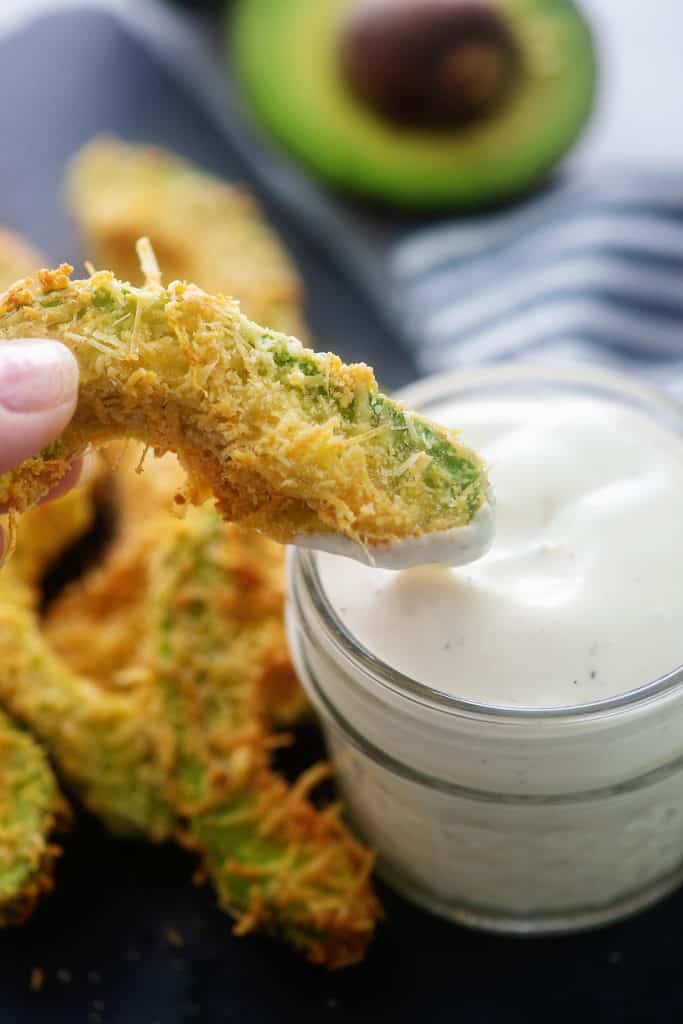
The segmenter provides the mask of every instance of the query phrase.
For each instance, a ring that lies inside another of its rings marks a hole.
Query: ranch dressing
[[[563,369],[521,366],[455,373],[418,384],[404,399],[433,418],[461,428],[464,441],[479,449],[488,461],[497,501],[495,542],[489,553],[473,564],[452,569],[425,566],[396,574],[307,551],[290,551],[287,622],[294,662],[323,726],[348,817],[377,853],[380,874],[410,898],[448,917],[487,929],[525,934],[575,930],[617,919],[667,894],[683,879],[683,407],[630,379],[593,367]]]
[[[496,534],[493,549],[476,563],[460,569],[424,567],[397,574],[323,554],[318,561],[322,584],[335,611],[357,641],[390,666],[428,686],[458,697],[503,706],[567,706],[621,694],[672,670],[683,661],[683,444],[651,418],[638,410],[586,396],[512,397],[455,402],[429,410],[437,421],[460,428],[463,441],[480,452],[488,462],[496,499]]]
[[[436,531],[395,540],[382,545],[363,545],[340,534],[313,534],[296,536],[293,543],[299,548],[316,550],[350,558],[362,564],[383,569],[396,571],[426,564],[440,564],[446,566],[456,566],[470,563],[482,557],[491,546],[494,533],[494,514],[491,493],[469,524],[442,531]]]

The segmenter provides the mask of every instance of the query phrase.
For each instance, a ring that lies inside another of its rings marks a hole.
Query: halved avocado
[[[322,178],[357,195],[414,208],[449,206],[471,207],[505,199],[526,189],[543,176],[572,145],[592,109],[596,83],[596,59],[589,28],[572,0],[238,0],[232,28],[234,68],[258,119],[291,153]]]

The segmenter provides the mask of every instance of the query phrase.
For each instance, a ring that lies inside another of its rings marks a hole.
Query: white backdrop
[[[601,53],[602,86],[600,102],[593,124],[575,155],[584,162],[626,161],[646,164],[683,166],[683,0],[582,0],[582,5],[592,21]]]

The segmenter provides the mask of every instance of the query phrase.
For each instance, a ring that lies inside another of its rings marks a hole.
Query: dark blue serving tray
[[[393,1024],[576,1024],[576,1020],[606,1024],[669,1024],[683,1015],[682,894],[623,924],[581,936],[540,940],[505,939],[474,933],[429,916],[382,889],[388,915],[365,965],[333,975],[309,967],[280,945],[261,939],[233,939],[228,921],[215,907],[211,891],[190,885],[193,859],[177,850],[112,840],[84,814],[75,832],[66,839],[55,895],[45,901],[28,927],[0,934],[0,1024],[281,1024],[389,1021]],[[44,15],[0,40],[0,221],[28,234],[54,261],[82,257],[59,197],[65,161],[91,135],[104,131],[171,146],[214,171],[232,178],[252,177],[258,189],[267,187],[175,75],[118,17],[93,10]],[[268,189],[264,202],[296,258],[307,283],[310,321],[320,344],[374,364],[384,384],[394,388],[410,379],[414,370],[389,327],[364,294],[341,275],[330,253]],[[296,758],[312,759],[320,754],[319,738],[312,729],[302,736]],[[42,990],[35,993],[28,984],[34,967],[45,972]]]

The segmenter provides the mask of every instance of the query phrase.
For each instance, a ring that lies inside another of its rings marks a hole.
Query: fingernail
[[[15,413],[36,413],[61,406],[75,399],[78,388],[78,368],[72,353],[64,346],[51,340],[29,340],[0,344],[0,403],[7,411]]]

